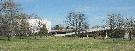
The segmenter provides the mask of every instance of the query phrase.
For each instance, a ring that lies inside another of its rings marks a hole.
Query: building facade
[[[28,20],[30,27],[31,31],[34,33],[39,32],[41,27],[44,25],[46,25],[46,27],[49,33],[51,30],[51,22],[47,20],[35,19],[28,19]]]

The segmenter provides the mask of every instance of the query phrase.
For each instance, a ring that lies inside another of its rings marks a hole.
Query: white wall
[[[42,24],[46,25],[46,27],[49,33],[51,30],[51,22],[46,20],[34,19],[28,19],[29,24],[32,30],[35,30],[32,32],[38,32],[39,31],[39,27],[38,26],[40,21],[41,23]]]

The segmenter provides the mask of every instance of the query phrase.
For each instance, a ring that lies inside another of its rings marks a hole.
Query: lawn
[[[20,39],[14,38],[10,41],[4,40],[0,40],[0,51],[135,51],[135,42],[134,40],[132,41],[116,39],[107,39],[105,40],[101,39],[85,38],[75,38],[59,37],[42,37],[44,38],[32,39],[28,39],[30,38],[24,39]]]

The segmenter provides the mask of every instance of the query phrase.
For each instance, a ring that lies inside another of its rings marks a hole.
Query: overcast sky
[[[106,18],[104,17],[108,17],[105,15],[112,13],[120,13],[125,16],[135,16],[135,0],[16,0],[14,1],[22,5],[21,7],[25,10],[25,12],[31,13],[35,13],[40,16],[52,22],[52,25],[61,24],[65,23],[64,22],[64,20],[68,12],[72,10],[80,10],[87,14],[88,21],[91,26],[96,25],[100,25],[104,24],[103,21]]]

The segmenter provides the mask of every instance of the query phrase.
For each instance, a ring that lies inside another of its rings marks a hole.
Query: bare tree
[[[0,4],[1,8],[0,15],[1,22],[0,20],[1,24],[0,22],[1,30],[1,32],[3,36],[7,36],[9,41],[10,39],[10,37],[20,34],[19,35],[25,34],[28,30],[29,29],[28,26],[29,26],[27,20],[28,19],[25,13],[24,15],[21,11],[21,7],[20,9],[17,3],[16,5],[15,1],[14,3],[13,0],[5,0],[1,2]]]
[[[75,34],[81,34],[79,33],[87,28],[86,26],[87,26],[86,16],[83,12],[71,11],[66,18],[66,22],[68,26],[73,27],[73,28],[75,32]]]
[[[129,37],[129,40],[132,40],[132,36],[134,35],[135,31],[135,19],[131,17],[130,18],[126,18],[125,27],[124,25],[125,29],[124,30],[128,33]]]
[[[110,14],[108,15],[107,24],[111,31],[109,35],[112,37],[121,37],[123,34],[124,33],[123,28],[124,24],[124,20],[123,16],[122,16],[119,14]]]
[[[30,34],[31,33],[29,27],[30,29],[30,26],[28,22],[28,18],[27,14],[23,13],[19,14],[15,19],[14,17],[15,20],[13,21],[16,21],[16,25],[18,26],[15,26],[15,30],[17,35],[21,38],[23,36],[29,36]]]
[[[10,37],[14,34],[14,30],[13,32],[15,25],[14,24],[15,20],[14,22],[14,17],[15,17],[19,10],[17,7],[17,5],[11,0],[3,0],[5,1],[1,2],[1,7],[2,9],[1,10],[2,20],[3,18],[2,22],[3,26],[2,24],[3,28],[2,26],[3,30],[4,33],[5,31],[5,33],[8,38],[9,41],[10,39]]]

